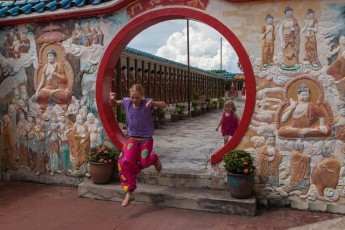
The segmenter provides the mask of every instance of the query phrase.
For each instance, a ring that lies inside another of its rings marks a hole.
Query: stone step
[[[151,204],[161,206],[211,212],[224,213],[234,215],[240,215],[253,216],[256,214],[257,206],[255,196],[248,199],[238,199],[232,198],[228,191],[220,190],[213,190],[205,188],[189,188],[162,186],[143,184],[138,184],[138,189],[134,192],[135,199],[134,204]],[[78,196],[81,197],[95,199],[121,202],[125,195],[120,183],[115,183],[103,185],[96,185],[89,181],[81,183],[78,187]]]
[[[174,187],[197,188],[211,188],[211,176],[208,174],[186,174],[173,172],[169,172],[163,171],[159,173],[155,171],[151,170],[143,170],[137,177],[137,182],[142,184],[157,185]]]

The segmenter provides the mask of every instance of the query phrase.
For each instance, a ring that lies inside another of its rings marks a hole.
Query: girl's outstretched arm
[[[115,106],[121,106],[122,104],[121,100],[116,100],[116,93],[112,92],[110,92],[109,97],[109,101],[110,105],[114,107]]]
[[[154,107],[157,107],[163,109],[167,107],[167,104],[163,101],[154,101],[153,104]]]

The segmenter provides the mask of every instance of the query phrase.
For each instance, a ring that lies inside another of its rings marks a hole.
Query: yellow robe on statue
[[[16,147],[14,134],[12,124],[11,120],[9,123],[5,124],[4,123],[2,136],[3,152],[3,157],[4,165],[5,169],[17,169],[16,163],[15,161]]]

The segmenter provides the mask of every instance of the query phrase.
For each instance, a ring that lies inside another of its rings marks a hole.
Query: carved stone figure
[[[10,47],[14,56],[15,59],[19,59],[20,58],[20,54],[19,50],[20,46],[20,42],[17,36],[15,35],[13,38],[12,46]]]
[[[66,116],[73,122],[77,121],[76,120],[76,116],[78,115],[80,107],[80,101],[78,99],[74,99],[72,103],[68,106]]]
[[[72,151],[73,159],[74,157],[74,162],[73,162],[77,171],[78,171],[81,166],[87,161],[86,157],[89,151],[90,147],[90,135],[88,129],[88,127],[84,124],[83,119],[83,118],[79,113],[76,118],[76,122],[74,125],[72,130],[74,139],[74,143]]]
[[[91,34],[92,32],[91,30],[89,21],[85,21],[84,24],[82,31],[82,44],[85,46],[91,46],[92,42]]]
[[[318,20],[314,18],[314,12],[310,7],[307,11],[307,20],[305,20],[305,24],[301,31],[306,34],[305,35],[306,41],[304,45],[305,45],[305,56],[304,61],[306,61],[314,67],[321,67],[321,65],[318,59],[317,44],[316,34],[318,31]]]
[[[327,74],[332,75],[330,76],[334,77],[335,81],[341,81],[345,76],[345,51],[344,51],[329,67],[327,70]]]
[[[61,173],[61,167],[60,169],[61,161],[60,151],[59,138],[58,133],[60,128],[58,122],[56,113],[52,113],[51,118],[51,123],[50,123],[47,131],[47,135],[50,139],[49,141],[50,165],[49,169],[52,176],[56,173]]]
[[[86,99],[81,99],[80,102],[79,114],[82,115],[84,121],[86,121],[87,117],[88,110],[86,104]]]
[[[305,84],[301,84],[297,90],[298,100],[297,102],[290,98],[290,105],[287,110],[283,112],[282,119],[282,123],[286,123],[291,116],[292,120],[291,125],[281,126],[278,132],[280,136],[285,137],[295,137],[293,138],[302,137],[307,137],[324,136],[328,134],[329,130],[325,124],[325,116],[324,112],[319,105],[315,103],[310,101],[310,95],[311,91]]]
[[[18,89],[16,87],[13,91],[14,95],[12,101],[12,105],[16,107],[14,109],[16,110],[18,107],[18,102],[20,99],[20,94]]]
[[[339,42],[335,47],[331,53],[330,59],[333,55],[336,55],[336,58],[339,58],[345,50],[345,36],[340,36],[339,38]]]
[[[19,49],[20,53],[28,53],[29,50],[31,46],[29,38],[27,38],[27,36],[26,32],[23,32],[20,40],[20,45]]]
[[[36,168],[37,159],[36,150],[36,144],[34,132],[35,122],[34,118],[34,114],[33,114],[29,112],[28,114],[27,131],[28,145],[29,161],[30,165],[30,169],[33,170]]]
[[[286,17],[282,22],[279,29],[280,30],[281,40],[281,44],[283,55],[283,60],[282,67],[289,67],[287,68],[293,67],[299,63],[300,40],[300,28],[296,18],[293,17],[293,9],[289,6],[285,8],[284,13]]]
[[[21,167],[24,167],[29,168],[29,164],[28,147],[27,133],[28,131],[28,123],[25,119],[25,117],[24,113],[21,113],[19,116],[19,120],[17,126],[17,134],[19,149],[19,162]]]
[[[72,164],[70,160],[70,154],[69,137],[68,135],[72,129],[68,123],[66,117],[65,112],[64,114],[63,112],[59,114],[59,128],[58,133],[61,145],[60,147],[60,151],[62,162],[63,170],[68,171],[66,172],[72,173]]]
[[[72,43],[76,45],[82,45],[82,32],[80,26],[80,24],[79,23],[75,23],[75,28],[73,32],[72,33]]]
[[[265,19],[266,21],[266,25],[262,27],[261,34],[261,38],[264,42],[262,46],[261,66],[261,67],[265,68],[273,64],[274,49],[275,31],[275,27],[273,24],[273,17],[269,14],[267,14]]]
[[[1,122],[1,128],[2,140],[3,150],[2,152],[3,156],[3,160],[5,169],[17,169],[16,162],[15,163],[16,155],[15,157],[16,150],[15,137],[13,131],[12,122],[9,116],[8,115],[4,115],[3,120],[3,122]]]
[[[332,158],[324,158],[320,163],[313,168],[312,177],[312,181],[315,185],[320,196],[324,196],[324,191],[327,187],[328,188],[336,189],[338,183],[340,170],[340,164],[336,159]]]
[[[35,137],[36,151],[36,166],[35,171],[37,176],[45,172],[46,168],[45,164],[47,160],[45,144],[45,128],[44,124],[41,119],[41,117],[37,115],[35,121],[36,121],[36,125],[34,126],[33,131]]]
[[[22,85],[20,88],[20,94],[19,99],[23,101],[24,101],[26,109],[27,112],[29,110],[30,100],[29,96],[27,92],[27,90],[25,85]]]
[[[94,44],[98,44],[103,45],[104,34],[103,33],[100,28],[100,23],[97,21],[96,20],[94,27],[94,29],[92,31],[92,43]]]
[[[288,175],[290,175],[290,189],[301,189],[305,188],[310,185],[309,184],[310,164],[310,157],[302,153],[304,146],[301,140],[299,140],[295,142],[293,151],[291,152],[290,159],[288,166],[285,171],[285,172],[282,173],[281,178],[283,179],[287,178]]]
[[[100,145],[102,129],[100,126],[98,119],[97,120],[93,113],[88,113],[87,117],[87,121],[84,123],[87,125],[89,133],[90,133],[90,147],[96,147],[99,143]]]
[[[259,177],[260,181],[265,182],[267,182],[271,184],[278,185],[279,183],[279,165],[281,161],[282,155],[280,151],[278,149],[275,144],[275,134],[271,134],[266,136],[266,145],[265,145],[260,149],[259,154],[259,162],[260,168]]]
[[[64,64],[56,61],[57,55],[55,49],[50,49],[47,55],[48,59],[48,63],[44,65],[42,75],[38,86],[35,95],[35,96],[44,112],[48,104],[52,104],[52,102],[65,106],[71,102],[72,96],[71,90],[68,87],[68,79],[64,68]]]
[[[335,136],[337,140],[345,141],[345,102],[343,101],[338,101],[337,104],[339,114],[336,118],[335,116],[333,128]]]

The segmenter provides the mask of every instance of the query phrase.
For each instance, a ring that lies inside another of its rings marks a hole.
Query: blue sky
[[[186,20],[171,20],[169,21],[161,22],[146,29],[136,36],[128,45],[130,47],[159,56],[175,61],[187,64],[187,24]],[[190,20],[189,22],[190,52],[190,62],[191,66],[197,67],[205,70],[220,69],[220,42],[222,35],[217,31],[211,27],[205,24]],[[232,73],[237,73],[241,72],[237,66],[238,59],[237,55],[227,40],[222,37],[222,69]]]

